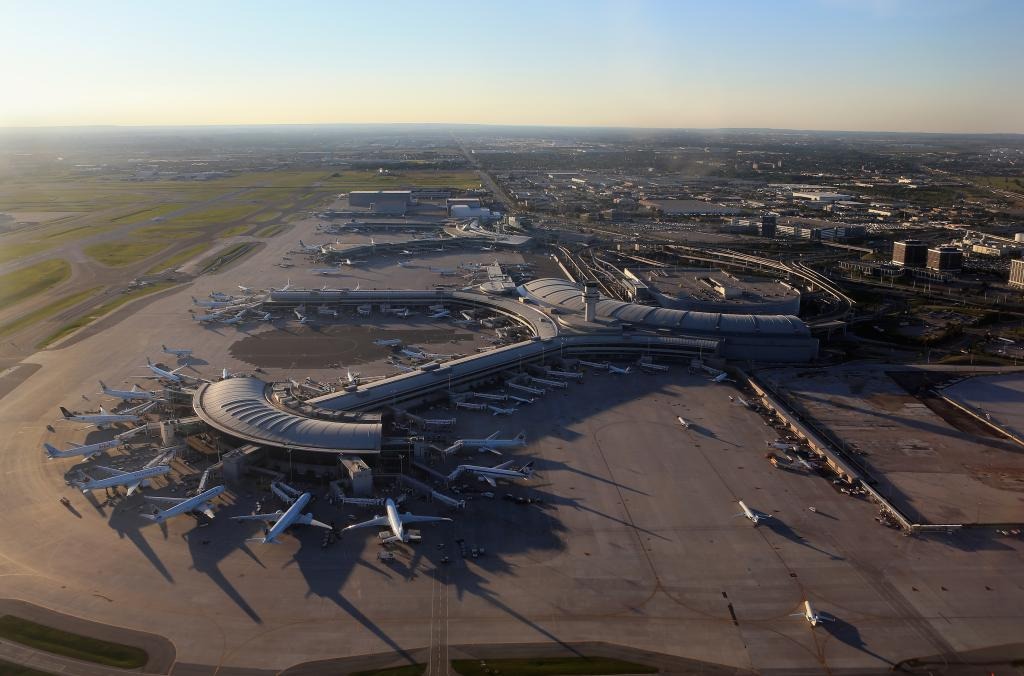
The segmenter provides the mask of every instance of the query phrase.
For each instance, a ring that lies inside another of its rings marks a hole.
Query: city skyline
[[[69,4],[38,7],[2,6],[0,54],[12,67],[4,78],[8,101],[0,110],[0,126],[140,126],[413,123],[697,129],[772,129],[962,133],[1024,133],[1024,92],[1015,65],[1024,60],[1024,48],[1014,35],[1024,20],[1024,7],[1009,2],[863,3],[824,0],[764,5],[743,1],[716,8],[702,3],[517,3],[515,7],[475,7],[463,2],[375,7],[309,2],[290,12],[270,4],[220,3],[212,7],[186,3],[173,8],[109,3],[86,7]],[[41,50],[33,26],[45,26],[46,44]]]

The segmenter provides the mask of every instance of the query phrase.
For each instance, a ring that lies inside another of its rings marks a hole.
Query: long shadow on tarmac
[[[124,508],[120,509],[115,508],[111,515],[108,525],[117,532],[120,538],[130,540],[154,567],[169,583],[174,584],[175,582],[173,577],[146,539],[144,535],[139,529],[140,521],[138,515]]]
[[[806,539],[795,531],[788,525],[776,517],[766,521],[762,527],[794,543],[829,556],[833,560],[844,560],[843,557],[837,555],[809,544]]]
[[[841,619],[831,615],[828,615],[826,621],[820,623],[819,626],[824,628],[829,635],[839,641],[876,659],[890,665],[894,665],[894,663],[882,656],[868,649],[866,644],[855,626]]]

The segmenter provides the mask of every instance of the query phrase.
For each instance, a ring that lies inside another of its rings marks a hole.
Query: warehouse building
[[[404,216],[408,207],[414,203],[411,190],[379,190],[377,191],[353,191],[348,194],[348,202],[350,207],[357,207],[366,208],[375,213]]]

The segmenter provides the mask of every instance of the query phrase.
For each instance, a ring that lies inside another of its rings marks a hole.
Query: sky
[[[154,2],[0,0],[0,126],[385,123],[405,122],[696,128],[768,127],[798,129],[1024,133],[1024,2],[1017,0],[746,0],[512,1],[379,0],[375,2],[234,0]]]

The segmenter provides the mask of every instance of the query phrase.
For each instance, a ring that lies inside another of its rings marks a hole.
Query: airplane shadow
[[[895,663],[880,655],[868,649],[866,643],[855,626],[830,614],[824,616],[832,621],[825,620],[818,625],[824,628],[829,635],[841,642],[891,666]]]
[[[776,517],[765,522],[763,527],[793,543],[800,545],[829,556],[833,560],[844,560],[842,557],[810,544],[805,538],[797,533],[788,525]]]

